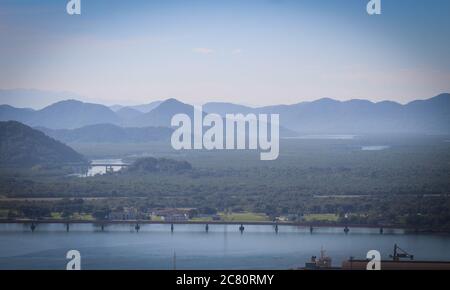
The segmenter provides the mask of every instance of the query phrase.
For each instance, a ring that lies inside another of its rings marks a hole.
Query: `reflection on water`
[[[5,224],[0,226],[0,269],[64,269],[66,262],[65,255],[68,250],[75,249],[80,251],[82,256],[82,266],[86,269],[172,269],[174,251],[177,258],[176,264],[178,269],[286,269],[300,267],[314,255],[318,255],[322,246],[333,259],[333,265],[338,266],[351,256],[358,258],[365,258],[367,251],[374,249],[379,250],[385,260],[391,254],[395,243],[414,255],[416,260],[450,260],[450,235],[406,234],[400,230],[385,229],[384,234],[379,234],[379,229],[351,228],[349,234],[344,234],[342,228],[318,228],[311,234],[308,228],[289,226],[279,226],[279,233],[275,234],[273,226],[246,226],[243,234],[239,234],[238,225],[210,225],[207,234],[204,225],[176,225],[172,234],[169,225],[142,225],[139,233],[135,232],[134,225],[108,225],[103,233],[100,227],[92,224],[72,224],[69,232],[65,232],[65,225],[59,224],[39,225],[33,234],[27,225]]]
[[[290,137],[283,137],[280,139],[295,139],[314,140],[351,140],[356,138],[358,136],[354,135],[346,135],[340,134],[342,135],[306,135]]]
[[[384,145],[377,145],[375,146],[362,146],[361,149],[363,151],[378,151],[385,150],[390,148],[390,146]]]

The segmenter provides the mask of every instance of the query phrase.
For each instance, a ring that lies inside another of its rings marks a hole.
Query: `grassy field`
[[[68,218],[74,220],[86,221],[90,221],[94,220],[93,216],[90,214],[80,213],[82,214],[76,213],[73,214],[73,215]],[[64,219],[61,212],[52,212],[51,215],[51,219],[57,220],[61,220]]]
[[[242,212],[244,213],[219,213],[221,220],[226,221],[232,222],[232,221],[253,222],[257,222],[268,221],[270,220],[268,216],[264,214],[258,213],[246,212]]]
[[[62,219],[62,214],[59,212],[52,212],[51,214],[51,218],[54,219]]]
[[[90,221],[94,220],[93,216],[90,214],[86,214],[84,213],[80,214],[76,213],[72,215],[72,218],[76,220]]]
[[[308,215],[304,215],[304,221],[311,222],[311,221],[330,222],[334,222],[338,221],[338,215],[334,214],[306,214]]]
[[[152,215],[151,218],[152,221],[162,221],[162,217],[160,216],[158,216]]]

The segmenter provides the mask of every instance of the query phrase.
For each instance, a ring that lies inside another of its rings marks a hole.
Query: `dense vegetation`
[[[307,215],[336,216],[339,223],[378,224],[392,224],[421,229],[450,231],[450,151],[448,137],[384,136],[360,138],[352,140],[282,140],[280,159],[272,162],[260,162],[258,152],[238,151],[231,152],[205,151],[172,151],[163,144],[112,145],[99,147],[75,144],[76,149],[88,156],[100,158],[126,156],[130,159],[151,152],[156,158],[138,159],[127,171],[86,178],[64,176],[65,173],[45,170],[15,170],[5,169],[0,172],[0,193],[8,197],[46,197],[77,198],[74,200],[36,200],[32,201],[0,199],[0,209],[7,210],[8,217],[50,217],[56,212],[67,216],[90,214],[95,217],[105,216],[105,213],[125,206],[134,207],[144,211],[155,208],[197,208],[200,213],[233,212],[250,212],[265,214],[271,219],[285,215],[292,221],[300,221]],[[391,148],[381,151],[362,151],[360,146],[389,144]]]
[[[49,165],[85,162],[85,159],[78,153],[71,148],[47,136],[41,132],[15,121],[0,122],[0,166],[25,167],[29,167],[39,165]]]
[[[123,172],[119,172],[125,174],[134,174],[138,173],[143,174],[163,172],[170,173],[178,173],[188,171],[192,169],[192,165],[185,161],[180,161],[164,158],[159,158],[159,159],[151,157],[147,157],[145,158],[141,158],[137,160],[128,168]]]

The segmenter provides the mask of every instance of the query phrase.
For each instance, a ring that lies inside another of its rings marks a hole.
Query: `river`
[[[273,226],[247,225],[243,234],[239,232],[237,225],[209,225],[209,232],[205,232],[205,225],[176,225],[172,234],[169,225],[148,224],[142,225],[139,233],[135,232],[133,225],[108,225],[103,232],[98,226],[91,224],[73,224],[67,233],[63,224],[40,224],[32,234],[28,226],[19,224],[0,224],[0,269],[65,269],[67,252],[74,249],[80,251],[82,269],[173,269],[176,264],[176,269],[290,269],[300,267],[314,255],[318,256],[322,247],[333,260],[333,265],[338,266],[351,256],[360,259],[365,258],[367,252],[374,249],[380,251],[383,259],[387,259],[392,252],[395,243],[415,256],[415,260],[450,260],[450,235],[416,234],[407,234],[400,230],[385,229],[384,234],[380,234],[378,229],[351,228],[349,234],[344,234],[341,228],[316,228],[311,235],[309,229],[292,226],[279,226],[279,234],[275,233]]]

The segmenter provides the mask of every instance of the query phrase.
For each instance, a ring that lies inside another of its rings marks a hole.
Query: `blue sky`
[[[0,0],[0,89],[27,88],[57,91],[71,91],[89,99],[109,104],[137,104],[172,97],[188,102],[198,104],[208,101],[224,101],[257,105],[293,103],[327,97],[343,100],[355,98],[363,98],[375,101],[392,100],[404,103],[414,99],[428,98],[442,92],[450,92],[450,0],[382,0],[382,16],[368,16],[365,7],[369,0],[241,0],[165,1],[82,0],[82,16],[68,16],[65,11],[67,0]]]

